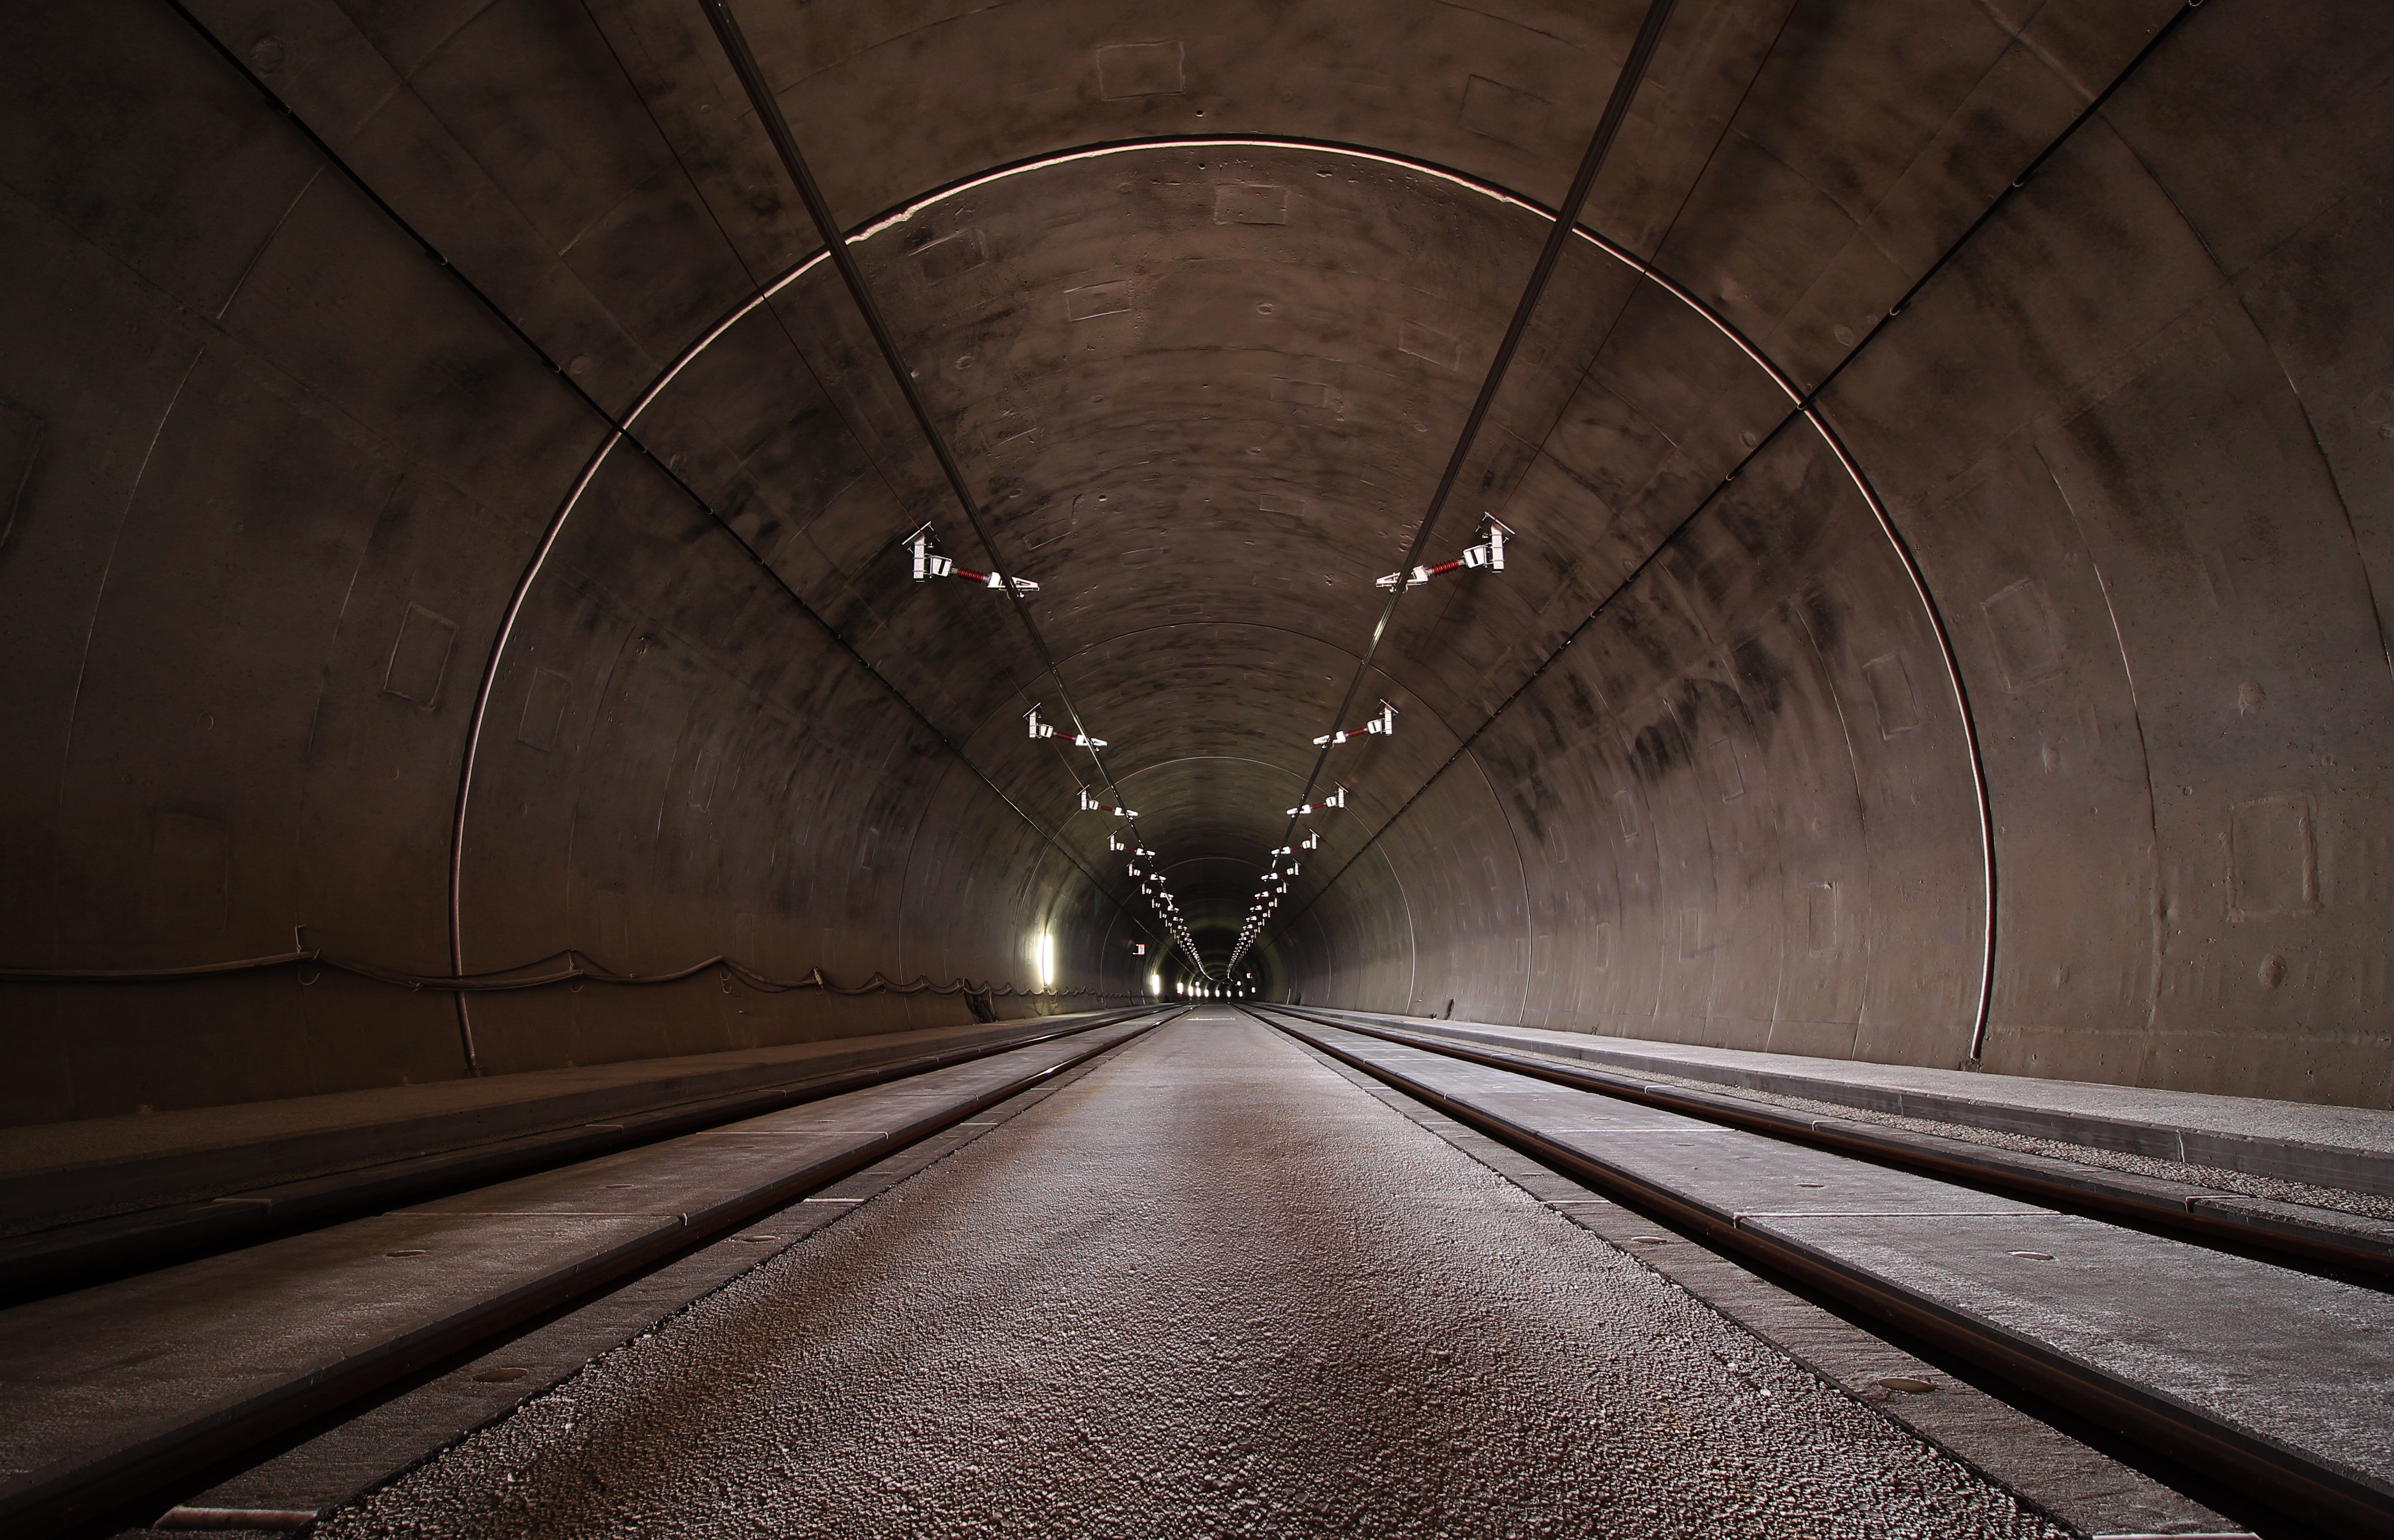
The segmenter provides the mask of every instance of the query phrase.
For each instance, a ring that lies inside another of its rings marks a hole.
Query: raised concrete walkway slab
[[[2394,1533],[2394,1442],[2388,1442],[2387,1389],[2394,1386],[2394,1304],[2384,1292],[2072,1215],[1477,1064],[1354,1032],[1283,1020],[1281,1029],[1427,1094],[1449,1115],[1477,1116],[1619,1186],[1711,1244],[1754,1255],[1891,1320],[2190,1461],[2224,1468],[2239,1484],[2341,1533]]]
[[[1432,1035],[1752,1090],[2322,1186],[2394,1196],[2394,1112],[1699,1046],[1551,1030],[1308,1007],[1308,1012]]]
[[[1082,1013],[345,1092],[280,1100],[0,1129],[0,1237],[131,1210],[209,1200],[220,1195],[615,1117],[868,1065],[1054,1033],[1112,1013]]]
[[[46,1534],[356,1397],[856,1170],[1143,1031],[1160,1012],[646,1147],[0,1311],[0,1531]]]

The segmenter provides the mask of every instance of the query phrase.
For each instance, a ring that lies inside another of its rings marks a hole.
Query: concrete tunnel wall
[[[1351,788],[1253,966],[1311,1002],[1944,1066],[1995,1070],[2387,1106],[2387,661],[2381,621],[2394,432],[2383,109],[2394,25],[2377,7],[2213,3],[2175,30],[1983,226],[1973,222],[2176,13],[2163,3],[2046,11],[1720,0],[1682,6],[1437,541],[1460,546],[1483,507],[1520,532],[1508,573],[1410,595],[1370,684],[1402,712],[1395,737],[1341,749],[1330,773]],[[1150,941],[1098,815],[1071,816],[1079,762],[1023,738],[1018,714],[1058,699],[993,594],[907,581],[896,541],[927,517],[967,565],[975,550],[692,6],[201,4],[204,35],[156,0],[108,0],[72,16],[20,7],[7,60],[0,612],[11,643],[0,887],[8,964],[46,970],[181,967],[309,947],[417,974],[514,967],[570,946],[638,972],[727,953],[768,975],[1033,981],[1032,937],[1058,941],[1057,1010],[1144,989]],[[1638,17],[1634,5],[1125,7],[1054,0],[914,9],[744,5],[746,26],[1015,567],[1193,928],[1219,963],[1445,455]],[[449,996],[290,967],[162,983],[0,983],[10,1122],[245,1101],[468,1073]],[[474,996],[466,1026],[486,1073],[964,1020],[958,997],[764,994],[710,973],[680,984]]]

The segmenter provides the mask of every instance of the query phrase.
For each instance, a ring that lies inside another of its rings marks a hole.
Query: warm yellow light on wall
[[[1043,932],[1036,939],[1034,949],[1036,969],[1042,990],[1053,989],[1055,981],[1055,948],[1052,934]]]

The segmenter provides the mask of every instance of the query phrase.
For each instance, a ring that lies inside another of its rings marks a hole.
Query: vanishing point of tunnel
[[[2337,0],[19,0],[0,17],[0,1533],[552,1536],[2394,1536],[2394,8]]]

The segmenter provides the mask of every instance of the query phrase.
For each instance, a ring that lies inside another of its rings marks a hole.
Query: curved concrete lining
[[[1516,296],[1637,20],[1637,7],[1220,7],[1196,19],[1060,0],[906,14],[835,0],[743,19],[907,355],[1061,665],[1045,680],[994,593],[909,579],[900,540],[927,519],[959,562],[984,566],[693,6],[238,8],[112,0],[79,20],[31,19],[7,72],[6,351],[0,351],[0,609],[10,617],[0,962],[31,970],[173,968],[313,949],[424,977],[512,967],[572,948],[621,972],[658,973],[722,953],[771,978],[967,978],[1052,992],[996,1007],[1063,1011],[1185,981],[1098,815],[1072,811],[1087,757],[1023,736],[1020,713],[1069,691],[1098,734],[1208,967],[1220,967]],[[2377,59],[2394,21],[2357,3],[2289,16],[2244,7],[2140,4],[2017,21],[1976,4],[1895,14],[1726,0],[1677,18],[1428,555],[1455,555],[1487,509],[1517,532],[1506,573],[1449,576],[1406,597],[1370,683],[1400,728],[1334,750],[1327,774],[1350,789],[1243,970],[1309,1003],[1804,1055],[2384,1107],[2394,1095],[2385,947],[2389,672],[2380,615],[2394,488]],[[736,979],[453,995],[281,967],[150,983],[7,981],[5,1120],[28,1125],[960,1023],[967,997],[766,994]]]

